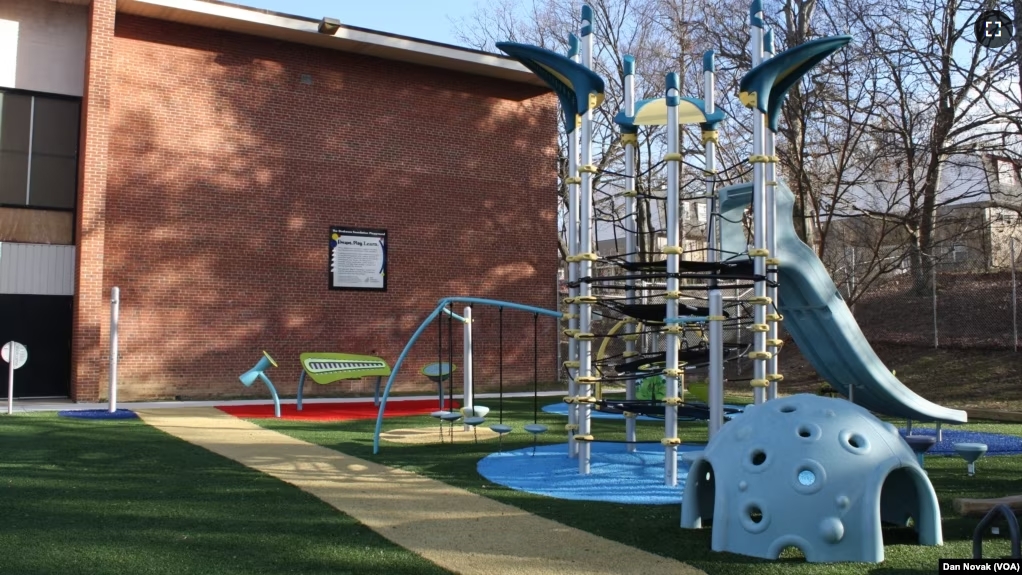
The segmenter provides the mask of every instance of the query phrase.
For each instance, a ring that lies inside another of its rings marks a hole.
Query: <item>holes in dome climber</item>
[[[869,441],[865,436],[857,432],[846,430],[839,433],[839,442],[844,449],[854,454],[860,455],[868,453],[871,448]]]

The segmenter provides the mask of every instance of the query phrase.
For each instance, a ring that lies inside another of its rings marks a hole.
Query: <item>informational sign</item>
[[[330,227],[330,289],[343,290],[364,290],[385,291],[387,286],[386,267],[387,230],[338,227]]]
[[[28,355],[27,348],[23,345],[17,342],[12,341],[4,344],[0,350],[0,357],[5,362],[12,363],[11,359],[13,356],[13,369],[20,369],[27,361]]]

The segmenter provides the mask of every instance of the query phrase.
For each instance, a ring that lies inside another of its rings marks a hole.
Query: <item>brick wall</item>
[[[76,277],[73,327],[71,389],[72,398],[81,401],[94,401],[99,395],[99,383],[105,375],[102,341],[109,327],[109,315],[105,296],[110,292],[104,289],[104,262],[107,198],[110,86],[113,72],[115,12],[116,0],[92,0],[89,13],[85,76],[87,80],[83,97],[76,232],[78,239],[76,254]]]
[[[265,389],[246,390],[236,379],[267,349],[281,365],[269,374],[283,395],[295,393],[301,351],[341,351],[379,355],[393,364],[404,345],[441,296],[464,295],[501,299],[547,308],[556,307],[555,98],[540,88],[384,60],[124,15],[118,16],[112,58],[109,165],[102,264],[83,252],[80,276],[96,280],[87,290],[122,288],[120,398],[267,396]],[[330,225],[388,229],[388,292],[328,291],[328,245]],[[505,310],[504,374],[506,383],[533,381],[533,316]],[[476,380],[495,381],[498,368],[497,310],[475,307]],[[429,389],[418,368],[438,357],[435,324],[414,348],[398,382],[399,388]],[[539,380],[555,378],[556,320],[539,319]],[[79,379],[79,396],[95,397],[97,386]],[[461,366],[460,325],[455,324],[455,363]],[[341,387],[312,389],[310,395],[336,393]],[[103,301],[103,295],[90,290],[89,301]]]

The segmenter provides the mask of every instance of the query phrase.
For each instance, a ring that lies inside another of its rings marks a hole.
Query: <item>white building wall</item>
[[[5,242],[0,244],[0,294],[55,295],[73,295],[75,279],[75,246],[32,244]]]
[[[88,7],[44,0],[0,0],[0,87],[14,88],[49,93],[76,96],[83,96],[88,22]]]

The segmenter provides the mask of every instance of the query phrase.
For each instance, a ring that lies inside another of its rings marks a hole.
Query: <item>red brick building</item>
[[[242,388],[237,378],[267,349],[281,366],[269,373],[283,396],[295,393],[301,351],[335,351],[378,355],[393,364],[411,334],[442,296],[464,295],[506,300],[551,309],[556,307],[556,100],[540,82],[516,63],[499,56],[351,27],[325,28],[318,21],[203,0],[0,0],[0,117],[0,339],[21,341],[29,347],[29,363],[18,373],[16,396],[68,396],[83,402],[106,398],[111,287],[121,288],[119,394],[121,400],[265,396],[265,390]],[[330,233],[333,226],[387,230],[386,290],[330,290]],[[504,315],[504,383],[533,381],[533,316],[505,310]],[[491,382],[498,367],[498,311],[475,307],[476,380]],[[429,389],[417,368],[438,358],[436,326],[431,327],[412,353],[397,385]],[[537,321],[539,378],[549,382],[556,374],[556,321],[541,316]],[[460,326],[453,326],[455,364],[461,364]],[[322,396],[339,390],[311,389]]]

